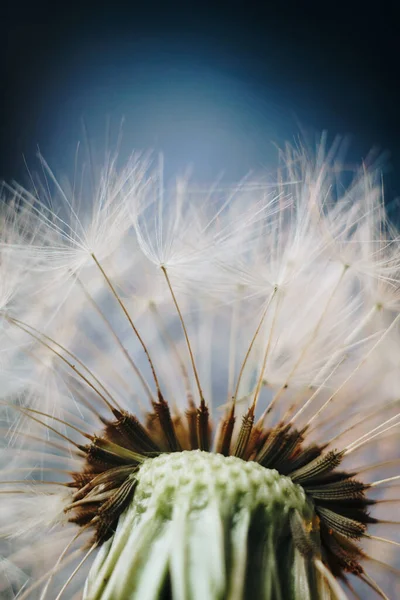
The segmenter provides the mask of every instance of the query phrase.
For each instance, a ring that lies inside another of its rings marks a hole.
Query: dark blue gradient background
[[[108,120],[114,140],[124,116],[122,156],[134,148],[163,150],[168,172],[180,171],[193,164],[196,179],[212,181],[223,171],[226,178],[236,180],[252,169],[263,169],[276,159],[275,145],[304,134],[311,142],[320,131],[351,136],[350,160],[360,161],[374,145],[389,153],[387,176],[390,196],[400,195],[400,118],[399,113],[397,24],[394,5],[381,3],[372,10],[365,3],[317,5],[304,3],[261,4],[233,1],[229,3],[131,3],[129,8],[115,4],[18,5],[10,3],[2,28],[2,101],[0,143],[0,178],[25,177],[23,153],[32,165],[37,145],[53,167],[71,172],[77,140],[83,140],[82,119],[94,148],[104,148]]]

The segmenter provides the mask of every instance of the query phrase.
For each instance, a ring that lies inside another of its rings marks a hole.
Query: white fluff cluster
[[[310,441],[331,442],[333,446],[364,442],[361,452],[349,453],[349,465],[366,466],[385,460],[384,477],[398,476],[399,454],[400,336],[399,238],[385,217],[379,169],[372,164],[350,174],[340,162],[338,148],[327,151],[322,143],[313,159],[303,150],[286,149],[278,176],[246,181],[229,189],[198,189],[183,177],[168,187],[149,159],[134,155],[121,170],[116,157],[109,156],[101,170],[92,174],[85,168],[68,183],[56,178],[43,160],[44,178],[28,191],[16,185],[5,189],[0,216],[0,400],[1,431],[0,530],[3,557],[0,563],[0,598],[55,598],[67,571],[72,573],[82,556],[78,551],[87,534],[68,522],[62,508],[68,504],[69,490],[62,485],[69,471],[78,469],[80,462],[68,440],[83,444],[81,432],[98,432],[110,401],[138,415],[144,414],[156,397],[156,387],[143,346],[127,317],[128,313],[151,357],[163,395],[176,410],[185,405],[188,394],[199,400],[185,340],[165,273],[169,278],[186,325],[205,400],[216,420],[234,393],[241,413],[258,393],[257,415],[270,407],[271,424],[288,414],[298,426],[310,423]],[[86,563],[62,596],[79,599]],[[367,551],[378,561],[388,549],[387,545],[375,541]],[[371,562],[371,572],[383,582],[388,573]],[[394,567],[400,559],[391,553],[387,559]],[[397,505],[386,503],[386,515]],[[378,471],[366,473],[372,481]],[[400,541],[396,530],[391,538]]]

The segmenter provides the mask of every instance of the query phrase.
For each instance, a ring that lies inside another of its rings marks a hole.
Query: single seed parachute
[[[340,140],[328,151],[323,139],[312,158],[304,148],[284,150],[278,176],[243,181],[235,187],[202,189],[182,178],[165,187],[162,172],[149,159],[134,154],[122,169],[112,154],[88,178],[85,166],[69,183],[57,178],[42,158],[42,179],[32,176],[29,190],[17,185],[5,186],[0,218],[0,415],[1,419],[0,536],[0,595],[4,599],[191,600],[394,598],[399,597],[400,525],[398,520],[400,473],[400,253],[398,233],[388,221],[382,199],[379,165],[371,160],[349,176],[342,163]]]

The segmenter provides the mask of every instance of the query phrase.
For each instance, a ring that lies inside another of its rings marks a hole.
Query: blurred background
[[[266,169],[276,158],[275,146],[304,137],[313,145],[320,131],[350,136],[349,160],[360,162],[373,147],[385,153],[387,196],[391,202],[400,192],[400,141],[398,24],[395,15],[395,3],[383,2],[369,6],[366,2],[335,3],[224,1],[204,2],[132,1],[128,5],[76,3],[8,2],[2,16],[0,151],[0,178],[25,180],[24,156],[29,165],[33,164],[38,146],[53,168],[71,173],[77,141],[89,137],[92,147],[104,149],[109,134],[115,144],[123,117],[122,156],[134,149],[164,151],[167,173],[179,172],[192,165],[197,180],[212,181],[223,173],[228,180],[238,180],[251,169]]]

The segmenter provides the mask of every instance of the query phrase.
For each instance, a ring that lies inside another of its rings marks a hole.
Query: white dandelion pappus
[[[134,213],[139,199],[143,202],[145,195],[143,176],[146,170],[147,159],[134,155],[119,173],[116,164],[117,156],[108,157],[96,180],[86,172],[88,167],[83,165],[80,175],[78,173],[73,182],[59,182],[44,159],[40,156],[45,182],[34,181],[32,193],[16,184],[13,191],[20,203],[29,208],[32,216],[36,215],[37,219],[31,219],[30,224],[35,228],[40,224],[39,230],[35,237],[35,242],[29,249],[20,244],[18,248],[25,257],[31,258],[38,269],[42,268],[48,272],[54,270],[53,277],[59,271],[61,277],[69,273],[76,273],[85,266],[93,262],[92,255],[96,255],[98,261],[102,261],[117,249],[129,227],[129,212]]]
[[[214,598],[299,598],[394,598],[398,592],[399,542],[396,487],[400,484],[398,366],[400,339],[398,234],[386,220],[378,168],[361,168],[346,187],[340,184],[339,145],[327,152],[322,142],[313,160],[304,151],[286,150],[284,167],[275,181],[246,181],[223,193],[217,185],[203,195],[185,179],[165,190],[161,170],[136,156],[118,173],[116,158],[108,158],[97,179],[88,186],[84,170],[81,183],[59,184],[46,164],[44,181],[29,193],[18,186],[5,202],[1,219],[0,270],[1,365],[0,592],[3,598],[33,599]]]

